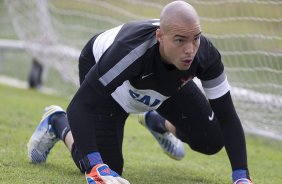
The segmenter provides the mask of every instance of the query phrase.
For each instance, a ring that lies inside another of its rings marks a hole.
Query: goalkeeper
[[[88,42],[82,51],[79,60],[80,79],[81,85],[68,107],[67,114],[61,109],[55,106],[49,107],[40,124],[32,136],[29,143],[29,156],[34,163],[45,161],[50,150],[59,138],[63,140],[71,151],[75,164],[83,171],[89,184],[97,183],[101,184],[108,183],[126,184],[130,182],[121,177],[124,162],[122,148],[124,125],[129,113],[142,113],[139,120],[142,124],[146,125],[156,138],[168,132],[172,132],[182,141],[188,144],[190,148],[200,153],[209,155],[217,153],[224,147],[229,158],[232,170],[232,182],[237,184],[242,183],[252,183],[249,176],[247,161],[247,154],[244,134],[240,120],[235,110],[231,96],[229,86],[220,54],[210,41],[201,32],[200,21],[196,11],[191,5],[183,1],[174,1],[165,6],[162,10],[160,20],[151,20],[130,22],[96,35]],[[194,77],[200,78],[205,94],[205,96],[193,81]],[[46,131],[42,131],[46,124],[48,125]],[[183,154],[177,158],[182,158]]]

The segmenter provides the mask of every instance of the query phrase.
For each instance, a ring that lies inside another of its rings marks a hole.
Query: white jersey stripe
[[[225,77],[225,79],[219,84],[218,85],[211,88],[207,88],[203,86],[203,88],[205,92],[208,99],[216,99],[222,96],[227,93],[230,89],[229,82],[228,84],[227,77]]]
[[[111,45],[115,39],[116,37],[123,25],[116,27],[106,31],[102,33],[95,39],[92,49],[93,54],[96,62],[98,62],[100,58],[103,54]]]
[[[157,41],[155,37],[152,38],[144,42],[140,45],[134,49],[122,59],[114,66],[107,72],[102,76],[99,79],[100,82],[105,86],[108,84],[123,71],[135,61],[140,57],[150,48],[155,44],[157,43]]]
[[[212,88],[217,86],[223,82],[226,78],[226,76],[225,72],[222,72],[219,76],[213,79],[205,81],[200,81],[202,82],[202,86],[205,88]]]

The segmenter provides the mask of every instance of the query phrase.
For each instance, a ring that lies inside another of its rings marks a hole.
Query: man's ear
[[[162,42],[162,35],[163,37],[162,32],[160,29],[157,29],[156,32],[156,37],[159,42]]]

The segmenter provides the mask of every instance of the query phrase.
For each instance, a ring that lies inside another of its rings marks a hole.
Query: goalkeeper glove
[[[110,169],[107,164],[98,164],[94,166],[89,173],[85,173],[85,176],[88,184],[130,184],[129,182],[121,177],[115,172]]]
[[[129,184],[129,182],[121,177],[115,172],[110,169],[107,165],[103,163],[101,156],[99,152],[92,152],[81,159],[79,163],[81,168],[81,170],[85,170],[85,176],[88,184]]]
[[[244,179],[239,179],[232,184],[253,184],[253,182],[251,180],[243,178]]]
[[[233,184],[253,184],[253,183],[250,178],[249,175],[248,169],[239,169],[237,170],[233,170],[232,174]]]

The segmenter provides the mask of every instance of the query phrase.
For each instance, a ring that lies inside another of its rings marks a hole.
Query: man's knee
[[[189,137],[185,136],[178,131],[177,133],[177,137],[183,142],[187,143],[192,150],[208,155],[212,155],[218,153],[224,146],[223,140],[222,136],[217,135],[217,136],[210,137],[210,136],[191,137]]]
[[[222,141],[218,141],[220,142],[213,142],[215,143],[210,142],[203,144],[204,143],[199,143],[197,144],[198,143],[189,144],[190,148],[195,151],[208,155],[212,155],[218,153],[223,147],[224,146]]]

